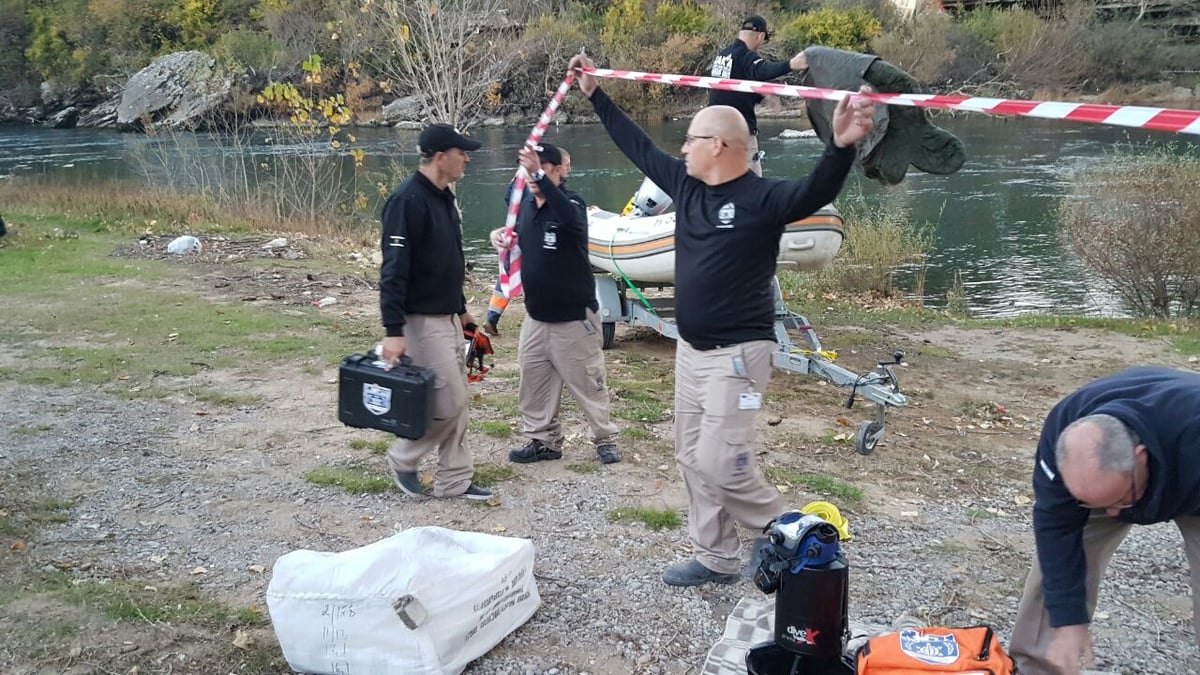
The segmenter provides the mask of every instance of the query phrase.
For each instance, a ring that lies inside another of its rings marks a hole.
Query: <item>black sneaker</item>
[[[520,448],[509,451],[509,461],[517,463],[531,463],[540,461],[561,459],[562,452],[549,447],[537,439],[532,439],[524,446]]]
[[[403,493],[410,496],[423,497],[429,495],[429,491],[421,482],[417,472],[408,472],[394,471],[394,477],[395,483]]]
[[[455,496],[455,497],[472,500],[488,500],[493,496],[493,492],[490,490],[471,483],[465,492]]]
[[[601,464],[610,464],[620,462],[622,457],[620,452],[615,444],[601,444],[596,447],[596,454]]]

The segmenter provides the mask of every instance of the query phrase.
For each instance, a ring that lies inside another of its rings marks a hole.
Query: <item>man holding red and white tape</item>
[[[586,70],[578,81],[613,140],[644,174],[670,196],[677,206],[675,280],[678,339],[675,366],[675,456],[688,496],[689,533],[696,552],[696,559],[670,566],[663,574],[664,583],[677,586],[735,582],[742,566],[735,523],[758,530],[787,509],[780,494],[765,481],[755,463],[754,425],[771,373],[771,356],[775,349],[772,284],[780,237],[787,223],[807,217],[836,198],[855,159],[854,147],[873,127],[873,104],[866,97],[848,96],[839,103],[833,119],[834,137],[810,176],[802,179],[761,178],[750,171],[746,149],[752,136],[742,115],[730,106],[709,106],[693,117],[682,147],[683,161],[664,152],[609,99]],[[593,68],[591,59],[581,54],[572,59],[569,68]]]

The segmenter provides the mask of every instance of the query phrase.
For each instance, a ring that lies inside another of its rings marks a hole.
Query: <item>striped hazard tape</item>
[[[991,114],[1066,120],[1200,135],[1200,110],[1191,110],[1153,107],[1041,101],[923,94],[884,93],[861,94],[841,90],[743,80],[595,68],[581,68],[580,72],[600,77],[701,88],[837,101],[849,95],[863,95],[881,104],[976,112]]]

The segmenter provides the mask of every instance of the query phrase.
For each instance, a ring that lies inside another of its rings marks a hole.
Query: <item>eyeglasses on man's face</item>
[[[698,140],[716,140],[724,143],[723,139],[714,135],[697,135],[685,134],[684,145],[689,145]]]

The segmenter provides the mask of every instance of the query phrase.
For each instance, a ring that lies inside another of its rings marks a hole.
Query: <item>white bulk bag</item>
[[[467,664],[483,655],[533,615],[541,603],[533,574],[534,546],[530,540],[420,526],[369,545],[340,553],[299,550],[281,556],[275,563],[266,598],[275,633],[290,667],[298,672],[334,675],[458,675]]]

